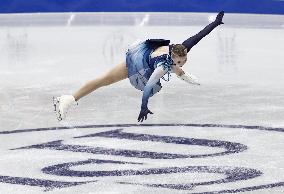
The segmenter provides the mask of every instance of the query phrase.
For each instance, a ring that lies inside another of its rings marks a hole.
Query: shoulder
[[[151,53],[151,58],[153,58],[161,55],[168,54],[169,54],[169,47],[167,46],[163,46],[159,47]]]

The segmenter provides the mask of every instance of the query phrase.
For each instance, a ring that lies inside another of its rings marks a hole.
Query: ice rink
[[[222,193],[284,194],[284,16],[279,15],[225,14],[223,20],[225,24],[215,29],[189,52],[184,70],[198,76],[202,86],[194,86],[183,82],[172,74],[170,82],[162,81],[163,89],[149,100],[149,109],[155,113],[141,124],[137,122],[142,93],[131,86],[128,79],[100,89],[79,101],[79,105],[71,110],[66,121],[58,122],[53,111],[52,97],[64,94],[72,94],[84,83],[99,76],[123,60],[128,46],[138,39],[161,38],[170,39],[172,43],[179,43],[203,29],[216,14],[206,13],[68,13],[64,14],[0,14],[0,194],[34,194],[47,193],[53,194],[152,193],[193,193],[197,194]]]

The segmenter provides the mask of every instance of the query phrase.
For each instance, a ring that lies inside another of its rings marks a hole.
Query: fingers
[[[144,115],[142,115],[140,114],[138,118],[138,122],[141,122],[142,123],[144,119]]]
[[[142,123],[144,120],[147,120],[147,117],[148,113],[153,114],[155,114],[149,110],[148,110],[144,112],[140,112],[140,113],[138,117],[137,121]]]
[[[224,11],[222,11],[218,13],[217,17],[223,17],[224,15]]]
[[[142,117],[142,115],[140,113],[137,120],[139,123]]]

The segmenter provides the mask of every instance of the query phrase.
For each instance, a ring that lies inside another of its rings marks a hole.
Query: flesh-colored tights
[[[73,95],[76,101],[92,92],[101,87],[109,85],[127,78],[128,77],[128,73],[127,69],[126,64],[125,62],[121,62],[112,69],[102,76],[88,82],[84,85]]]

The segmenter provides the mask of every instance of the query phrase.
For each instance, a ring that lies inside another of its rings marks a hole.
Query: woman
[[[78,100],[90,93],[103,86],[109,85],[124,79],[129,78],[131,84],[137,89],[143,91],[141,110],[138,118],[138,122],[142,122],[147,119],[147,114],[154,114],[147,108],[149,98],[159,91],[162,87],[160,82],[160,78],[169,81],[170,73],[174,73],[181,79],[189,83],[199,85],[199,84],[195,76],[184,72],[181,67],[187,62],[187,54],[193,46],[197,44],[200,40],[211,32],[216,26],[223,24],[222,19],[224,15],[224,11],[222,11],[217,15],[216,19],[197,34],[187,39],[181,44],[169,45],[170,41],[161,39],[150,39],[131,46],[128,50],[126,56],[126,61],[120,63],[104,75],[87,83],[73,95],[64,95],[60,97],[54,98],[54,105],[58,120],[63,120],[66,116],[66,114],[70,106],[76,104]]]

